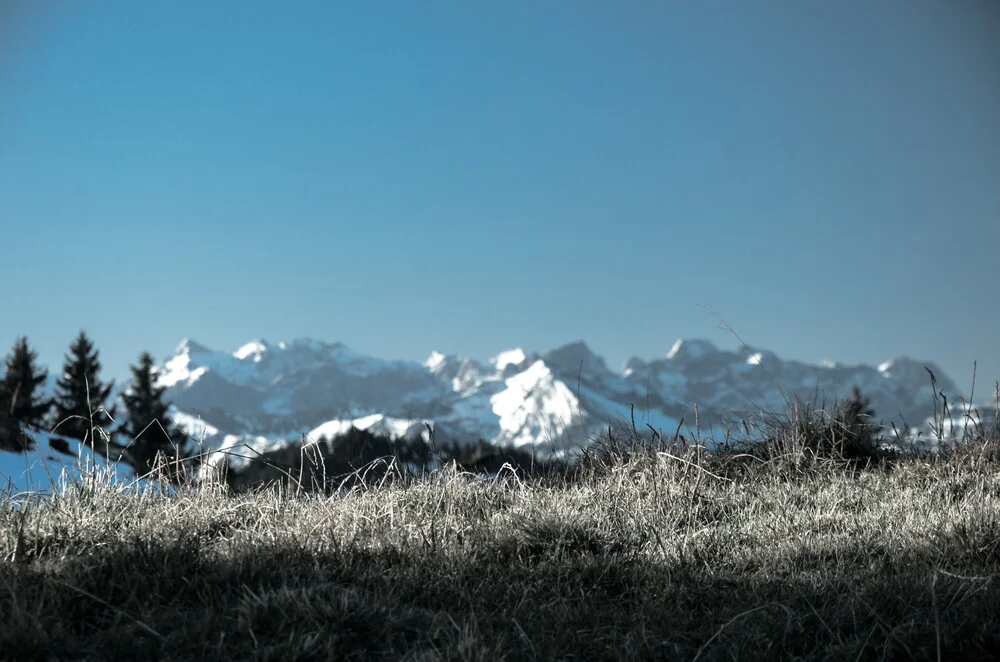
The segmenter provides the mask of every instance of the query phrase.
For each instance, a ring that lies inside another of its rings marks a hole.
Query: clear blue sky
[[[762,2],[432,2],[70,1],[0,0],[0,354],[23,333],[54,368],[80,327],[93,337],[110,376],[121,377],[143,349],[160,359],[186,335],[221,350],[259,336],[274,341],[301,336],[337,341],[381,357],[423,360],[435,349],[482,359],[513,345],[541,351],[582,337],[616,368],[627,356],[660,357],[678,337],[705,337],[726,348],[738,345],[708,313],[717,312],[751,344],[805,361],[878,362],[901,354],[935,360],[964,384],[977,358],[983,394],[1000,371],[1000,8],[995,2]]]

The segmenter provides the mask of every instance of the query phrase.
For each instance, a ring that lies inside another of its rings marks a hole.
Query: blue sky
[[[718,314],[749,343],[794,359],[876,363],[902,354],[935,361],[964,384],[977,358],[982,393],[1000,372],[1000,9],[992,2],[363,2],[4,1],[0,13],[0,353],[23,333],[54,368],[80,327],[93,337],[110,376],[123,377],[142,349],[161,359],[186,335],[217,349],[232,349],[253,338],[316,337],[386,358],[424,360],[433,349],[484,359],[512,345],[542,351],[582,337],[615,368],[629,356],[660,357],[678,337],[704,337],[731,349],[738,343],[718,326]]]

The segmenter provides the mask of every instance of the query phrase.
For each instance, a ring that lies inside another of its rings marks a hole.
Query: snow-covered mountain
[[[628,418],[633,404],[636,424],[645,430],[648,424],[671,435],[683,418],[686,428],[693,425],[695,404],[702,432],[765,411],[784,412],[796,394],[810,401],[818,392],[828,403],[859,385],[885,423],[922,425],[933,412],[932,390],[925,366],[934,371],[938,387],[953,400],[961,394],[936,364],[902,357],[875,366],[842,366],[829,361],[816,365],[783,360],[769,350],[724,351],[705,340],[678,340],[661,359],[630,358],[619,373],[611,369],[581,341],[541,354],[514,349],[500,353],[485,363],[434,351],[426,362],[388,361],[358,354],[342,344],[300,339],[276,344],[257,339],[231,352],[218,352],[186,339],[156,371],[175,407],[175,419],[195,437],[219,448],[245,441],[262,451],[306,435],[311,439],[333,435],[351,425],[406,436],[421,435],[431,423],[439,440],[474,441],[481,438],[500,444],[533,445],[541,452],[584,445],[607,426]]]

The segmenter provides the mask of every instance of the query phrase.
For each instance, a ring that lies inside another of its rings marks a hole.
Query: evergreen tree
[[[10,406],[11,396],[7,393],[5,384],[0,379],[0,451],[22,452],[32,447],[32,440],[23,431],[20,424],[16,422],[10,412]]]
[[[127,419],[120,431],[126,438],[123,458],[140,474],[146,474],[156,466],[158,453],[162,453],[167,462],[190,455],[186,435],[172,423],[168,414],[169,404],[163,401],[164,387],[155,385],[155,376],[153,372],[153,359],[147,351],[140,356],[138,366],[131,366],[132,380],[123,398],[127,412]]]
[[[3,391],[6,399],[4,403],[7,414],[17,423],[34,428],[41,428],[52,405],[51,401],[36,394],[36,390],[44,384],[48,376],[48,370],[36,368],[37,353],[30,349],[25,336],[17,340],[10,355],[6,361],[6,371],[3,381]]]
[[[108,401],[114,382],[104,385],[99,376],[101,366],[97,351],[83,330],[70,347],[70,353],[65,356],[62,376],[56,383],[53,420],[56,433],[74,439],[83,440],[94,445],[95,450],[101,450],[104,444],[94,444],[91,427],[92,420],[95,434],[98,427],[106,427],[114,416],[115,406],[108,407],[106,414],[100,411]]]
[[[853,386],[851,395],[837,408],[835,416],[835,428],[841,438],[843,456],[854,459],[878,457],[879,447],[882,441],[881,434],[881,426],[875,422],[876,413],[868,397],[864,396],[859,387]]]

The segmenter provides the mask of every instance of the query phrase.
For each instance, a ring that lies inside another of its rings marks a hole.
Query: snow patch
[[[413,437],[412,431],[416,428],[423,433],[415,435],[426,437],[424,424],[433,424],[433,420],[425,419],[405,419],[389,417],[379,413],[357,418],[341,420],[337,419],[328,421],[312,429],[306,434],[306,438],[311,441],[317,441],[321,438],[332,439],[342,434],[349,432],[351,428],[370,431],[376,434],[387,434],[395,438]]]
[[[442,368],[447,358],[445,354],[433,350],[431,354],[424,364],[425,367],[432,372],[437,372]]]
[[[666,356],[667,359],[671,359],[675,357],[680,351],[684,343],[683,339],[676,340],[671,349]]]
[[[215,473],[227,463],[232,470],[239,471],[244,469],[253,461],[259,458],[261,454],[271,452],[286,447],[290,442],[285,436],[237,435],[227,434],[213,453],[209,454],[205,461],[198,469],[197,478],[201,482],[213,480]]]
[[[141,486],[146,481],[136,481],[133,473],[128,465],[110,462],[99,454],[93,454],[86,445],[74,440],[62,440],[69,446],[70,454],[55,451],[50,446],[51,436],[47,433],[33,432],[29,435],[36,441],[35,447],[23,453],[0,451],[0,494],[15,495],[27,493],[40,494],[63,493],[70,484],[80,481],[84,476],[95,475],[100,479],[111,476],[116,486]]]
[[[544,361],[538,360],[524,371],[506,380],[506,389],[492,396],[490,401],[494,412],[499,418],[502,438],[517,445],[544,443],[562,436],[567,429],[581,414],[579,401],[565,383],[554,378]]]
[[[521,364],[526,360],[526,356],[524,352],[521,348],[515,348],[513,349],[504,351],[489,360],[489,364],[495,365],[497,372],[503,372],[507,366],[512,365],[517,366]]]
[[[746,361],[748,365],[760,365],[762,358],[762,353],[757,352],[749,356]]]
[[[703,357],[716,349],[712,343],[706,340],[700,339],[690,340],[678,339],[674,344],[666,356],[667,359],[673,359],[679,357],[695,360]]]
[[[212,353],[212,350],[204,346],[189,338],[184,338],[174,350],[174,355],[185,354],[203,354]]]
[[[184,353],[176,355],[164,364],[162,371],[158,371],[157,382],[157,386],[168,387],[173,387],[183,382],[190,386],[208,371],[206,367],[191,368],[191,358],[189,354]]]
[[[317,440],[324,437],[328,439],[331,439],[350,430],[353,424],[353,420],[332,420],[323,423],[310,431],[306,436],[311,440]]]
[[[216,436],[219,432],[218,428],[204,421],[199,417],[177,410],[176,407],[171,406],[168,412],[172,422],[176,425],[188,436],[196,441],[203,441],[209,438]]]
[[[251,357],[255,363],[260,362],[262,355],[269,349],[263,340],[257,340],[248,343],[242,346],[233,353],[234,357],[241,361]]]

